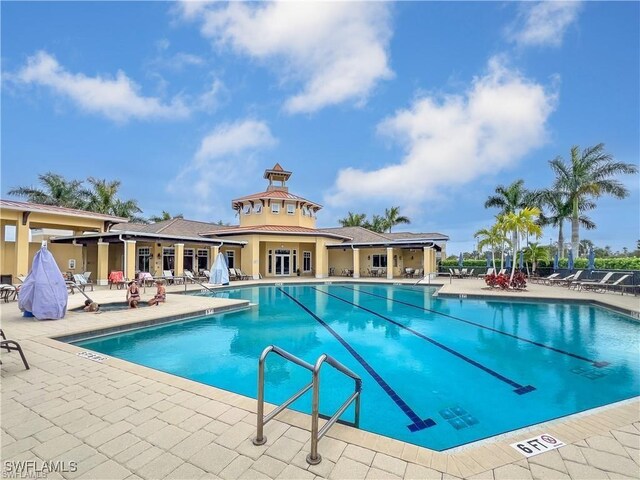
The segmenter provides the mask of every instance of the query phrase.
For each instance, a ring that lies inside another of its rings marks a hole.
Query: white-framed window
[[[186,248],[184,249],[183,258],[183,269],[186,270],[193,271],[194,267],[194,265],[195,249],[191,248]]]
[[[175,266],[175,247],[163,247],[163,271],[168,270],[174,270]]]
[[[287,214],[290,215],[294,215],[295,211],[295,205],[293,204],[287,204]]]
[[[309,207],[305,205],[302,209],[302,215],[304,216],[308,216],[309,214]]]
[[[254,209],[253,209],[255,214],[261,214],[262,210],[262,203],[258,203],[254,205]]]
[[[311,252],[309,251],[304,251],[303,254],[303,271],[306,272],[310,272],[312,269],[311,256]]]
[[[376,254],[372,255],[372,267],[377,268],[386,268],[387,266],[387,255],[385,254]]]
[[[280,203],[273,202],[271,205],[271,210],[272,214],[279,214],[280,210]]]
[[[235,268],[235,253],[233,250],[229,250],[225,252],[227,261],[227,264],[228,268]]]
[[[199,271],[203,270],[207,270],[209,265],[208,259],[209,255],[209,250],[207,249],[198,249],[197,252],[197,261],[198,269]]]
[[[246,215],[250,215],[251,213],[251,205],[249,204],[245,204],[247,205],[243,205],[243,214]]]
[[[273,252],[274,251],[270,250],[268,252],[268,273],[271,274],[273,269],[272,265],[273,261]]]
[[[151,254],[150,247],[138,247],[137,262],[137,270],[144,272],[151,272]]]

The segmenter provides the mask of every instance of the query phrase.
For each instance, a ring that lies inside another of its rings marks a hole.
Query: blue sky
[[[53,171],[78,180],[89,176],[122,180],[120,198],[136,198],[147,216],[166,210],[195,220],[236,222],[230,199],[265,189],[262,171],[277,162],[293,172],[290,191],[325,205],[318,218],[318,226],[332,226],[348,212],[379,213],[395,204],[412,219],[411,231],[435,231],[450,235],[449,253],[473,249],[473,231],[491,225],[495,211],[483,209],[483,202],[496,186],[522,177],[531,189],[549,186],[553,178],[547,162],[559,155],[567,158],[572,145],[588,146],[603,142],[617,160],[638,164],[640,121],[640,2],[505,3],[472,2],[210,4],[149,2],[2,2],[2,198],[12,187],[36,184],[38,173]],[[621,179],[632,193],[625,201],[602,198],[591,215],[599,229],[581,234],[602,246],[633,249],[640,234],[638,176]],[[548,227],[540,241],[547,244],[558,235]]]

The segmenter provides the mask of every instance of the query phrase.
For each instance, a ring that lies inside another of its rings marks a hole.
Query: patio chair
[[[90,281],[90,279],[92,272],[88,271],[87,272],[83,272],[82,276],[83,275],[87,281]]]
[[[463,278],[463,275],[458,268],[454,268],[453,271],[454,271],[454,275],[459,278]]]
[[[239,280],[240,278],[237,273],[235,269],[236,268],[229,268],[229,280]]]
[[[467,272],[467,277],[471,278],[473,276],[475,269],[472,269]]]
[[[208,270],[204,270],[203,269],[202,274],[205,278],[205,281],[208,282],[209,282],[210,276],[210,271]]]
[[[559,277],[560,273],[554,273],[546,277],[529,278],[531,283],[543,284],[547,284],[547,282],[551,283],[551,281]]]
[[[5,303],[17,299],[18,287],[8,284],[0,284],[0,297]]]
[[[633,276],[630,274],[625,274],[613,282],[602,286],[603,288],[602,292],[609,291],[607,290],[615,291],[619,289],[623,295],[625,289],[631,287],[636,287],[633,285],[626,285],[622,283]]]
[[[253,278],[243,272],[242,270],[238,269],[236,269],[236,273],[239,277],[240,280],[248,280]]]
[[[595,291],[601,289],[603,285],[609,284],[610,279],[616,272],[608,272],[601,280],[597,281],[590,281],[572,282],[572,285],[575,285],[573,289],[580,290],[593,290]]]
[[[487,269],[486,273],[478,275],[478,278],[483,278],[487,276],[491,275],[494,273],[494,269],[495,268],[491,267]]]
[[[180,277],[174,276],[172,271],[170,270],[164,270],[163,272],[162,279],[164,279],[167,283],[167,285],[171,284],[184,283],[184,277]]]
[[[113,271],[109,274],[108,278],[109,288],[111,289],[113,285],[117,285],[116,286],[117,289],[121,289],[125,287],[125,283],[124,274],[122,271]]]
[[[21,358],[26,369],[29,370],[30,368],[23,351],[20,345],[16,341],[12,340],[7,340],[5,335],[2,329],[0,329],[0,336],[3,340],[0,340],[0,349],[5,349],[7,352],[16,351],[20,354]],[[2,364],[1,360],[0,364]]]
[[[90,282],[85,278],[83,274],[74,274],[73,276],[75,284],[76,284],[77,288],[78,288],[83,291],[88,287],[90,287],[92,292],[94,290],[94,286],[92,282]]]

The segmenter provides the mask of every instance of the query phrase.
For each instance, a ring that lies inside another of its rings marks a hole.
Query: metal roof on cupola
[[[247,204],[253,206],[256,202],[261,203],[266,206],[272,201],[281,200],[283,207],[286,200],[295,201],[298,207],[308,207],[312,212],[316,212],[323,207],[317,203],[296,195],[289,193],[286,183],[291,176],[293,172],[284,170],[281,164],[277,163],[270,169],[266,169],[263,177],[269,181],[269,184],[266,191],[248,195],[232,200],[232,208],[237,211]]]

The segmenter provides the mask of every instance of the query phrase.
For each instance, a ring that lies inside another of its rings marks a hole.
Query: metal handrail
[[[205,289],[211,292],[215,292],[215,290],[211,288],[208,287],[196,279],[194,275],[190,276],[184,275],[184,278],[190,280],[199,285]],[[185,293],[187,290],[187,283],[185,279],[184,283]]]
[[[310,364],[274,345],[265,348],[261,355],[259,360],[258,379],[257,431],[256,438],[252,440],[254,445],[262,445],[266,443],[267,439],[263,432],[265,423],[267,423],[292,403],[313,387],[313,382],[311,382],[304,387],[282,404],[267,415],[264,415],[264,367],[267,356],[272,352],[291,362],[296,364],[312,372],[314,367]]]
[[[253,441],[254,445],[263,445],[268,440],[264,434],[264,425],[275,417],[309,390],[313,388],[312,400],[311,451],[306,459],[309,464],[314,465],[320,463],[321,457],[318,453],[318,442],[337,421],[347,408],[355,401],[355,416],[354,425],[358,428],[360,419],[360,399],[362,387],[362,381],[359,376],[334,358],[325,354],[321,355],[313,366],[305,361],[274,345],[265,348],[260,356],[258,374],[257,423],[257,433]],[[264,371],[266,359],[271,352],[275,353],[283,358],[312,372],[312,381],[267,415],[264,415]],[[321,429],[319,429],[319,404],[320,370],[325,363],[327,363],[343,374],[353,379],[355,383],[354,393],[347,399]]]
[[[360,415],[360,403],[362,384],[361,378],[345,366],[332,357],[323,353],[318,359],[313,369],[312,380],[313,387],[312,400],[311,450],[306,459],[307,463],[314,465],[319,464],[323,458],[318,453],[318,442],[337,421],[347,408],[355,401],[355,418],[354,423],[357,429],[359,425]],[[319,393],[320,387],[319,376],[321,368],[325,362],[355,381],[355,387],[354,392],[341,406],[331,418],[327,421],[323,427],[319,431]]]

